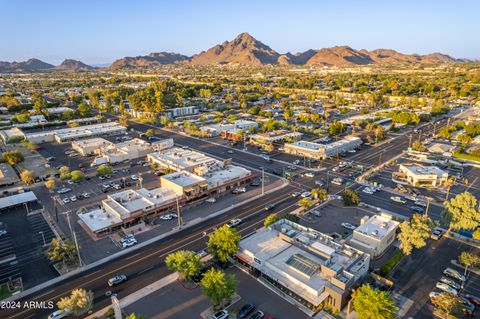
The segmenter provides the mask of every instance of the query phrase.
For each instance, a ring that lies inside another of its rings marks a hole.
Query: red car
[[[460,293],[460,296],[470,301],[471,302],[476,306],[480,306],[480,298],[477,297],[466,293],[461,292],[463,293]]]
[[[266,315],[263,319],[276,319],[274,317],[270,315]]]

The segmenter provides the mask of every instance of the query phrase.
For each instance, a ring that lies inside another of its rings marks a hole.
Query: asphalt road
[[[94,310],[98,310],[110,303],[110,298],[104,294],[110,290],[106,284],[107,280],[111,277],[118,274],[127,274],[130,279],[128,285],[122,285],[112,290],[121,298],[149,284],[156,279],[167,275],[169,271],[164,264],[164,257],[171,252],[180,249],[187,249],[198,251],[204,248],[206,239],[203,235],[204,231],[211,232],[213,227],[222,225],[232,218],[237,217],[241,218],[245,221],[239,228],[240,232],[244,235],[255,230],[255,228],[262,227],[263,220],[268,214],[260,209],[270,203],[277,203],[276,212],[281,213],[287,213],[295,207],[297,199],[289,195],[298,188],[290,186],[244,205],[235,210],[180,232],[123,256],[60,282],[53,287],[47,287],[19,301],[50,301],[57,302],[60,298],[69,294],[72,289],[80,287],[94,291]],[[377,148],[370,147],[345,159],[370,166],[389,159],[397,155],[408,146],[409,138],[405,135],[400,135],[387,144]],[[230,157],[227,152],[229,148],[157,128],[157,135],[163,138],[173,137],[177,144],[184,145],[212,155],[224,158]],[[275,171],[280,172],[284,169],[285,163],[274,161],[270,164],[257,155],[240,152],[235,152],[233,162],[260,169],[264,166],[267,171]],[[54,310],[36,309],[0,309],[0,318],[40,318],[45,317]],[[326,179],[328,171],[337,164],[337,160],[327,160],[322,163],[326,170],[318,173],[318,178]],[[307,188],[314,184],[314,180],[302,177],[295,181],[296,185]],[[133,128],[138,131],[146,131],[151,126],[142,124],[132,123]],[[332,186],[332,193],[344,187]],[[348,174],[348,170],[338,174],[343,176]]]

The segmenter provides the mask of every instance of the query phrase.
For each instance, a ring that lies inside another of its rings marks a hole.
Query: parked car
[[[332,184],[338,185],[342,185],[343,183],[343,179],[339,177],[336,177],[338,178],[334,178],[332,181]]]
[[[446,284],[441,282],[437,282],[435,287],[445,292],[452,293],[450,294],[457,295],[458,293],[459,292],[455,289]]]
[[[7,234],[8,232],[8,231],[4,229],[0,229],[0,237],[1,237]]]
[[[438,240],[443,236],[444,232],[445,231],[441,229],[437,227],[438,228],[435,228],[430,236],[430,238],[434,240]]]
[[[70,203],[70,199],[67,197],[66,197],[62,199],[63,203],[67,204]]]
[[[136,244],[137,244],[137,240],[135,239],[129,239],[131,240],[124,241],[122,244],[122,248],[127,248],[132,246]]]
[[[77,201],[77,197],[74,195],[70,197],[70,200],[73,202]]]
[[[138,180],[138,177],[136,175],[132,175],[130,176],[131,180],[136,181]]]
[[[468,294],[463,292],[459,294],[462,297],[468,300],[474,304],[476,306],[480,306],[480,298],[477,297],[470,294]]]
[[[254,182],[253,180],[250,184],[250,186],[251,186],[255,187],[260,186],[260,182],[256,180]]]
[[[466,280],[466,278],[457,271],[451,268],[446,268],[443,272],[445,275],[453,279],[459,280],[463,282],[467,281]]]
[[[233,191],[232,189],[232,194],[246,193],[244,192],[246,192],[246,188],[244,187],[239,187],[235,188]]]
[[[260,311],[257,311],[248,318],[250,319],[262,319],[264,317],[264,313],[263,312],[259,310]]]
[[[226,225],[229,227],[233,228],[241,224],[242,223],[242,219],[236,218],[237,219],[233,219]]]
[[[315,176],[312,172],[308,172],[304,174],[305,177],[312,178]]]
[[[341,225],[343,227],[350,230],[355,230],[356,228],[357,227],[351,224],[346,222],[342,222]]]
[[[239,310],[238,314],[238,318],[245,318],[255,309],[255,305],[252,303],[247,303]]]
[[[211,318],[212,319],[227,319],[229,317],[229,313],[226,309],[222,310],[214,314]]]
[[[117,285],[126,281],[127,280],[127,276],[125,275],[118,275],[114,277],[109,279],[108,281],[108,285],[111,287],[115,285]]]
[[[457,290],[460,290],[462,288],[460,283],[457,282],[452,279],[445,276],[442,276],[439,281],[448,285],[453,288]]]
[[[209,203],[215,203],[216,201],[217,200],[213,197],[211,197],[205,200],[205,201]]]
[[[62,188],[57,191],[58,194],[62,194],[70,192],[72,190],[69,188]]]

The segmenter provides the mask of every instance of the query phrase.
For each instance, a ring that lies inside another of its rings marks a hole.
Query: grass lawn
[[[18,291],[22,291],[19,288],[11,292],[9,290],[7,284],[4,284],[0,285],[0,300],[3,300],[11,296],[12,293]]]
[[[383,265],[380,270],[380,275],[384,277],[388,276],[388,275],[396,264],[399,262],[404,255],[401,251],[399,251]]]

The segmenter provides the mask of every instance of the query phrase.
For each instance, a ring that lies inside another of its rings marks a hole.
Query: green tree
[[[309,198],[303,198],[298,201],[298,205],[302,207],[306,210],[308,209],[313,205],[313,201]]]
[[[358,317],[362,319],[393,319],[394,315],[397,310],[396,304],[389,292],[382,291],[373,288],[367,284],[359,287],[352,292],[353,305]]]
[[[8,151],[2,154],[2,156],[7,163],[11,165],[19,164],[20,163],[24,161],[24,158],[21,152],[17,150],[11,150],[13,151]]]
[[[46,108],[47,104],[46,100],[40,95],[37,95],[34,100],[34,104],[33,107],[34,111],[38,114],[42,113],[42,111]]]
[[[339,121],[334,121],[328,128],[328,133],[333,136],[339,135],[346,131],[346,125],[343,123]]]
[[[70,177],[72,181],[77,182],[83,180],[85,178],[85,174],[81,171],[79,170],[75,170],[70,173]]]
[[[480,257],[477,255],[471,252],[463,251],[459,256],[458,260],[460,264],[464,266],[464,275],[466,275],[469,268],[473,267],[477,267],[480,263]]]
[[[460,300],[458,297],[452,294],[447,292],[444,292],[432,298],[431,299],[433,305],[438,309],[444,313],[446,318],[450,318],[450,314],[461,314],[461,310],[462,308]]]
[[[203,264],[200,260],[200,257],[193,251],[181,250],[168,254],[165,261],[168,268],[179,273],[181,277],[189,279],[198,274],[203,266]]]
[[[360,197],[357,191],[348,189],[346,189],[342,194],[343,201],[345,206],[355,206],[359,204],[360,202]]]
[[[273,214],[268,215],[264,222],[264,227],[268,227],[278,221],[279,219],[278,215],[275,213],[271,213]]]
[[[240,234],[233,228],[228,227],[227,225],[223,225],[210,235],[207,245],[208,251],[213,254],[218,261],[225,263],[228,261],[228,257],[230,257],[236,254],[238,250],[240,239]]]
[[[457,195],[444,203],[446,209],[441,213],[442,218],[445,222],[449,224],[449,231],[452,229],[458,230],[461,229],[475,229],[478,225],[480,221],[480,212],[477,203],[477,199],[470,193],[466,191],[466,192]]]
[[[59,169],[60,178],[63,180],[68,179],[70,179],[71,175],[70,174],[70,168],[67,166],[61,166]]]
[[[34,183],[34,180],[35,176],[33,172],[29,170],[24,170],[20,173],[20,177],[23,182],[28,185],[30,185]]]
[[[145,136],[149,137],[153,137],[155,134],[154,130],[153,129],[149,129],[145,132]]]
[[[102,164],[97,168],[97,172],[96,175],[98,176],[112,174],[113,170],[111,166],[106,164]]]
[[[93,291],[87,291],[82,288],[72,290],[71,296],[61,298],[57,303],[57,305],[60,310],[64,310],[76,316],[81,316],[85,314],[92,309],[93,303]]]
[[[144,317],[140,315],[136,315],[135,313],[132,313],[128,315],[125,319],[145,319]]]
[[[48,189],[52,190],[56,188],[56,182],[54,178],[49,178],[48,180],[44,182],[45,187]]]
[[[87,104],[83,102],[79,104],[77,108],[78,108],[78,114],[82,117],[87,117],[91,116],[91,109],[88,104]]]
[[[401,231],[397,237],[400,242],[400,247],[402,251],[405,255],[410,255],[414,248],[418,249],[424,247],[426,244],[426,239],[429,238],[432,231],[436,224],[431,218],[424,214],[414,214],[410,221],[405,221],[401,223],[399,227]]]
[[[478,228],[474,231],[472,235],[474,239],[479,240],[480,240],[480,227]]]
[[[326,201],[324,200],[328,199],[328,193],[325,189],[321,189],[315,188],[311,190],[311,193],[312,197],[321,201]]]
[[[57,238],[53,238],[51,242],[49,248],[46,253],[50,261],[57,262],[62,262],[68,264],[75,264],[77,261],[77,251],[75,245],[71,241],[67,240],[61,240]]]
[[[202,279],[200,285],[204,294],[212,303],[214,307],[218,307],[222,302],[226,301],[229,303],[236,291],[237,281],[234,276],[228,275],[222,271],[212,268],[204,274]]]
[[[417,141],[413,142],[412,146],[412,150],[420,152],[425,152],[426,150],[426,148],[424,144],[420,141]]]

